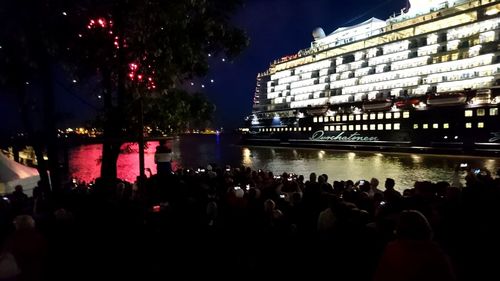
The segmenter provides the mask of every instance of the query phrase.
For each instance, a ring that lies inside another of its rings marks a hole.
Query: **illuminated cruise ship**
[[[359,148],[395,149],[478,151],[500,153],[500,120],[498,116],[500,100],[500,13],[500,0],[412,0],[408,10],[386,20],[372,18],[353,26],[340,27],[327,36],[320,27],[313,31],[314,40],[310,47],[274,61],[266,72],[258,74],[252,114],[247,117],[244,138],[247,143]]]

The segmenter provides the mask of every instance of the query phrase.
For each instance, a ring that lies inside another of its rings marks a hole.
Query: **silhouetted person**
[[[394,189],[395,183],[394,179],[390,178],[386,178],[385,185],[384,197],[386,201],[394,203],[395,202],[402,198],[400,197],[402,197],[400,193]]]
[[[35,228],[35,223],[32,217],[28,215],[22,215],[15,218],[14,223],[16,230],[7,241],[6,248],[15,258],[18,265],[21,271],[20,280],[43,280],[44,267],[44,263],[47,256],[47,242],[39,232]]]
[[[28,202],[28,196],[23,192],[23,188],[21,185],[17,185],[16,187],[15,185],[15,191],[8,197],[11,201],[13,213],[16,215],[21,214],[27,206]]]
[[[452,268],[449,259],[437,244],[432,241],[433,234],[429,223],[423,214],[414,210],[402,211],[396,230],[396,240],[388,244],[385,249],[374,277],[374,281],[399,281],[403,280],[420,281],[444,281],[455,280]]]
[[[154,156],[155,162],[157,165],[157,174],[160,175],[166,175],[171,174],[172,170],[171,162],[172,154],[171,156],[172,151],[171,150],[166,144],[166,140],[160,140],[158,146],[156,147],[156,151]]]

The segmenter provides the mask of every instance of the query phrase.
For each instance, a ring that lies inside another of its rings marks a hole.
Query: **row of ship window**
[[[400,123],[389,123],[385,124],[377,124],[349,125],[338,125],[324,126],[324,131],[358,131],[379,130],[400,130]]]
[[[464,112],[465,117],[473,117],[474,115],[474,110],[476,114],[476,116],[485,116],[486,114],[486,109],[484,108],[480,108],[475,110],[469,109],[471,110],[465,110],[465,114]],[[498,108],[490,108],[489,111],[489,116],[497,116],[498,114]]]
[[[410,112],[408,111],[401,112],[387,112],[371,113],[343,115],[329,116],[325,116],[313,117],[313,123],[331,122],[352,121],[368,120],[384,119],[389,119],[410,118]]]
[[[400,123],[388,123],[386,124],[374,124],[352,125],[336,125],[324,126],[323,131],[354,131],[383,130],[400,130]],[[302,131],[312,131],[312,127],[296,127],[290,128],[286,127],[284,128],[259,128],[259,132],[272,132],[295,131],[293,132]],[[428,128],[437,129],[441,128],[444,129],[449,129],[450,126],[449,123],[444,123],[441,125],[437,123],[430,124],[426,123],[421,124],[413,124],[413,129],[430,129]],[[465,123],[465,128],[471,129],[474,125],[470,122]],[[484,122],[477,122],[477,128],[484,128],[485,126]]]
[[[291,128],[285,127],[282,127],[278,128],[259,128],[259,132],[273,132],[294,131],[294,132],[299,131],[299,132],[304,131],[312,131],[312,127],[295,127]]]
[[[422,123],[424,124],[413,124],[413,129],[427,129],[431,128],[434,129],[438,129],[440,128],[440,124],[436,123],[431,124],[431,125],[427,123]],[[472,122],[468,122],[466,123],[465,124],[465,128],[469,129],[473,127],[473,123]],[[484,122],[478,122],[477,124],[477,128],[484,128],[485,126]],[[449,123],[443,123],[441,127],[443,129],[449,129]]]

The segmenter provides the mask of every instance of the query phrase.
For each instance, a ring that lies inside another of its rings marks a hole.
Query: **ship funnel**
[[[323,38],[325,37],[325,33],[324,30],[320,27],[315,28],[312,32],[312,35],[314,39],[314,40],[318,40]]]

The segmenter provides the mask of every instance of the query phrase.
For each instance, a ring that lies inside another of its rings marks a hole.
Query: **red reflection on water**
[[[70,174],[79,180],[89,182],[100,176],[101,161],[102,153],[102,144],[94,144],[92,145],[84,145],[71,149],[69,157],[69,164]],[[127,143],[121,146],[122,152],[119,156],[117,163],[117,172],[119,178],[133,183],[139,174],[139,160],[138,147],[137,143]],[[145,166],[146,170],[151,169],[152,174],[156,174],[156,165],[154,162],[154,154],[158,142],[148,142],[147,146],[145,149]],[[172,165],[174,170],[178,167],[177,162],[173,161]],[[147,170],[145,175],[149,176],[149,172]]]

